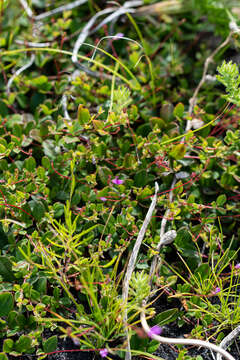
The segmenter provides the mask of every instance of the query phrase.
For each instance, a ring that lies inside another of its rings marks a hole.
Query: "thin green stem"
[[[112,69],[108,66],[103,64],[96,60],[88,58],[88,57],[81,55],[77,55],[79,59],[81,59],[92,63],[101,68],[101,67],[110,72],[128,84],[129,87],[137,90],[141,87],[138,81],[131,71],[118,59],[116,58],[112,55],[102,49],[97,49],[102,52],[111,58],[124,68],[132,78],[135,82],[135,86],[133,86],[132,82],[127,79],[122,75],[118,73],[114,70]],[[47,48],[36,48],[32,47],[34,48],[27,48],[3,51],[0,55],[2,56],[11,55],[15,55],[15,54],[24,52],[29,51],[41,52],[58,53],[67,55],[72,56],[73,54],[72,52],[64,50],[59,49]],[[88,44],[86,44],[90,46],[92,45]]]

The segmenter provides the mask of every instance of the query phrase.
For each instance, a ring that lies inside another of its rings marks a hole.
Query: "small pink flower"
[[[235,265],[235,269],[240,269],[240,263],[239,263]]]
[[[100,197],[100,200],[104,202],[107,201],[107,198],[103,197]]]
[[[112,183],[116,184],[114,185],[119,185],[123,184],[124,180],[119,179],[117,175],[116,178],[112,180]]]
[[[151,328],[150,329],[148,333],[148,335],[151,339],[153,335],[159,335],[161,334],[163,329],[157,325],[156,325]]]
[[[101,357],[103,358],[107,356],[108,352],[106,348],[105,349],[101,349],[99,352]]]
[[[213,293],[214,295],[220,292],[221,292],[221,288],[220,287],[216,287],[214,292]]]

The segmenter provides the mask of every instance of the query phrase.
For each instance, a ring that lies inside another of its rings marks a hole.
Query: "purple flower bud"
[[[100,200],[105,202],[106,200],[107,202],[107,198],[103,197],[100,197]]]
[[[157,325],[156,325],[151,328],[150,329],[148,333],[148,335],[151,339],[153,336],[154,335],[159,335],[161,334],[163,329]]]
[[[113,40],[117,40],[116,39],[124,37],[124,34],[122,33],[117,33],[113,38]]]
[[[220,287],[216,287],[214,292],[213,293],[214,295],[220,292],[221,292],[221,288]]]
[[[119,185],[123,184],[124,180],[119,179],[117,175],[116,178],[112,180],[112,183],[116,184],[114,185]]]
[[[240,263],[239,263],[235,265],[235,269],[240,269]]]
[[[106,348],[105,349],[101,349],[99,352],[101,357],[103,358],[107,356],[108,352]]]
[[[77,346],[81,345],[80,344],[79,340],[76,338],[72,338],[73,343]]]

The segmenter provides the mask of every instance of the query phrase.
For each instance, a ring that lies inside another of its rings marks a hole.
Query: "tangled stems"
[[[128,68],[119,60],[112,55],[101,49],[97,49],[99,50],[110,57],[117,62],[129,73],[133,80],[135,84],[135,87],[132,82],[127,79],[122,75],[112,69],[108,66],[101,63],[96,60],[88,58],[88,57],[81,55],[77,55],[78,58],[84,60],[88,61],[94,64],[99,67],[103,68],[116,76],[126,83],[127,83],[130,88],[135,89],[139,89],[140,85],[137,79],[136,78]],[[72,56],[73,54],[72,52],[64,50],[49,48],[24,48],[22,49],[8,50],[1,52],[1,56],[15,55],[15,54],[24,52],[29,51],[39,52],[40,51],[52,53],[58,53]],[[88,44],[86,44],[90,46],[92,45]]]

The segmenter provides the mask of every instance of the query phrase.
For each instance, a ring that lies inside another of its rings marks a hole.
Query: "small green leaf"
[[[97,174],[101,183],[104,185],[107,185],[108,184],[108,180],[109,182],[113,177],[112,171],[109,168],[105,167],[98,167],[97,170]]]
[[[36,168],[36,159],[35,161],[34,157],[31,156],[25,160],[24,165],[24,166],[29,172],[33,172]]]
[[[182,103],[178,103],[175,107],[173,112],[174,116],[181,118],[183,116],[184,110],[184,105]]]
[[[179,160],[183,158],[186,152],[186,148],[184,144],[179,144],[175,146],[174,146],[170,153],[169,154],[170,156],[176,160]]]
[[[220,206],[224,205],[227,199],[226,195],[224,194],[223,194],[219,196],[218,197],[216,201],[217,205]]]
[[[31,348],[32,341],[30,337],[28,336],[22,335],[17,341],[15,346],[15,350],[20,353],[26,352],[30,350]]]
[[[148,174],[146,170],[142,170],[138,172],[137,172],[134,177],[134,185],[141,188],[145,186],[149,183],[153,181],[154,181],[155,177],[153,174]]]
[[[32,213],[35,219],[39,221],[42,219],[45,213],[45,208],[42,202],[40,201],[35,201],[34,200],[33,205]]]
[[[0,360],[8,360],[8,358],[6,354],[2,352],[1,354],[0,352]]]
[[[51,352],[55,350],[57,346],[57,336],[55,335],[49,338],[45,341],[43,341],[43,349],[45,353],[47,353]]]
[[[0,256],[0,274],[2,277],[4,281],[14,281],[15,277],[13,272],[12,269],[12,264],[8,258],[7,256]]]
[[[41,160],[42,164],[42,166],[46,169],[50,169],[50,165],[51,166],[49,158],[47,156],[43,156]]]
[[[5,339],[3,345],[3,351],[7,353],[11,351],[13,347],[14,341],[11,339]]]
[[[159,342],[156,340],[152,340],[150,343],[150,344],[147,349],[147,353],[148,352],[151,354],[155,352],[159,347]]]
[[[0,294],[0,305],[1,303],[0,310],[0,317],[5,316],[7,316],[13,308],[14,306],[14,302],[12,294],[8,292],[4,292]]]
[[[84,109],[82,104],[80,105],[79,105],[78,109],[78,113],[77,115],[78,121],[80,125],[88,124],[90,120],[91,117],[90,116],[89,110],[85,108]]]
[[[174,308],[167,310],[160,313],[156,316],[154,318],[154,323],[160,325],[158,326],[162,326],[170,323],[171,322],[175,321],[178,317],[179,313],[179,309],[177,308]]]

